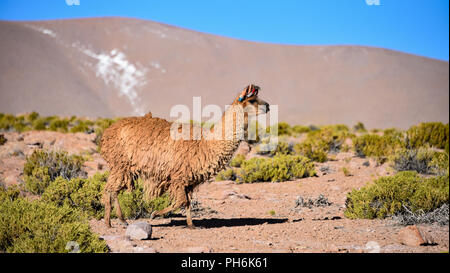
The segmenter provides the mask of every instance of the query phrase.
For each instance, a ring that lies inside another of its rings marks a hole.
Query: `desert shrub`
[[[243,162],[244,162],[246,158],[245,155],[241,154],[236,155],[231,161],[230,164],[231,167],[240,167]]]
[[[92,128],[94,124],[93,122],[89,120],[85,120],[77,119],[76,118],[71,121],[72,125],[71,129],[70,127],[70,132],[73,133],[81,132],[84,133],[88,133],[93,132],[93,130]]]
[[[0,146],[5,144],[7,141],[7,140],[2,133],[1,135],[0,133]]]
[[[292,135],[292,131],[291,127],[288,123],[284,122],[281,122],[276,125],[274,125],[278,127],[278,135],[285,135],[289,136]],[[266,129],[269,130],[269,128]]]
[[[253,158],[243,162],[240,169],[236,170],[236,180],[239,182],[245,182],[249,183],[253,182],[276,181],[284,181],[316,175],[315,174],[314,164],[306,157],[295,155],[283,155],[279,154],[271,158]]]
[[[433,158],[429,164],[430,169],[433,174],[444,176],[449,174],[449,155],[448,153],[440,152],[435,152]]]
[[[49,125],[44,118],[38,118],[32,122],[32,129],[35,130],[46,130],[48,125]]]
[[[361,122],[356,122],[358,123],[353,126],[354,131],[359,132],[367,132],[367,131],[364,124]]]
[[[311,208],[316,207],[324,207],[332,205],[332,204],[328,199],[328,198],[321,194],[316,198],[307,198],[306,200],[301,196],[297,196],[297,198],[295,201],[295,205],[294,209],[299,209],[303,207]]]
[[[352,174],[348,168],[344,167],[342,169],[343,174],[348,177],[348,176],[352,176]]]
[[[39,114],[36,112],[34,111],[30,113],[25,116],[26,121],[30,123],[31,123],[38,119],[39,118]]]
[[[96,173],[93,177],[87,179],[75,178],[68,180],[59,177],[47,187],[42,195],[42,201],[48,202],[58,206],[67,206],[81,211],[90,217],[94,217],[98,220],[104,216],[104,206],[102,202],[103,189],[106,183],[109,173]],[[134,181],[135,189],[129,192],[125,191],[121,192],[118,197],[122,212],[124,217],[128,219],[136,219],[140,217],[145,217],[150,215],[153,210],[160,210],[170,205],[170,200],[167,194],[151,200],[147,200],[144,195],[143,183],[141,179]],[[112,217],[116,217],[115,210],[112,210]]]
[[[437,152],[426,148],[420,148],[418,149],[403,149],[397,150],[393,156],[392,161],[392,167],[397,171],[415,171],[422,174],[432,174],[432,167],[431,163]]]
[[[0,203],[5,200],[8,200],[13,201],[18,198],[20,194],[20,188],[19,190],[18,186],[11,186],[7,188],[1,184],[0,185]]]
[[[293,145],[290,143],[288,143],[283,141],[279,141],[278,144],[275,149],[273,149],[270,153],[270,155],[274,155],[279,154],[288,155],[293,154]]]
[[[384,135],[382,136],[370,134],[365,134],[360,136],[353,138],[353,144],[356,154],[361,157],[374,157],[378,163],[382,163],[386,161],[387,157],[393,154],[396,150],[404,147],[404,143],[401,138],[391,135]]]
[[[56,118],[52,120],[49,125],[49,130],[52,131],[56,131],[64,133],[68,132],[69,120],[65,119],[62,119]]]
[[[14,128],[15,120],[15,116],[10,114],[2,114],[2,116],[0,118],[0,130],[8,131]]]
[[[406,142],[408,148],[417,148],[427,146],[435,147],[441,149],[446,149],[448,152],[449,138],[449,124],[444,124],[440,122],[430,122],[426,123],[421,123],[408,129],[406,133]]]
[[[47,187],[42,195],[42,201],[52,203],[58,206],[69,206],[80,210],[87,213],[87,215],[99,219],[103,217],[104,213],[104,208],[101,202],[103,188],[106,182],[108,174],[106,173],[97,173],[91,178],[86,179],[74,178],[69,180],[59,177]]]
[[[449,202],[449,176],[444,176],[425,178],[420,176],[415,172],[407,171],[405,172],[400,172],[393,176],[378,178],[373,184],[365,186],[359,190],[354,190],[347,195],[345,216],[349,218],[363,218],[368,219],[379,218],[383,218],[403,212],[406,208],[414,213],[420,210],[424,212],[428,212],[438,208],[444,204]]]
[[[27,122],[25,121],[25,117],[21,116],[17,116],[19,117],[15,117],[15,120],[13,125],[14,131],[19,132],[23,132],[30,129]]]
[[[307,126],[296,125],[292,127],[292,132],[296,134],[298,134],[307,133],[311,131],[311,128]]]
[[[392,217],[395,222],[401,225],[408,226],[408,225],[427,224],[437,223],[440,225],[449,225],[449,204],[445,203],[440,207],[430,212],[425,212],[421,210],[414,213],[404,206],[404,212],[398,213]]]
[[[405,134],[404,133],[404,132],[398,129],[394,128],[384,129],[383,134],[385,136],[391,136],[399,139],[403,139]]]
[[[153,211],[157,210],[161,210],[169,206],[171,202],[169,195],[166,193],[159,197],[150,200],[145,197],[144,192],[143,182],[140,178],[134,182],[135,188],[132,192],[125,191],[120,193],[118,197],[122,212],[124,217],[128,219],[136,219],[140,217],[145,217],[150,216]],[[113,214],[115,217],[115,212]]]
[[[334,153],[339,151],[346,138],[351,137],[348,127],[344,125],[335,125],[331,126],[326,126],[317,131],[313,131],[309,133],[307,139],[316,145],[316,146],[323,147],[324,151]]]
[[[322,145],[317,145],[317,143],[310,141],[306,141],[304,142],[295,144],[293,148],[295,153],[296,154],[304,156],[308,158],[313,161],[322,163],[326,161],[327,159],[327,151],[326,153],[327,148]]]
[[[215,180],[217,181],[232,180],[234,181],[236,178],[236,176],[234,170],[230,168],[223,170],[219,172],[216,176]]]
[[[90,231],[86,216],[81,212],[75,209],[65,206],[60,207],[53,204],[40,201],[29,201],[24,198],[17,195],[13,197],[0,188],[0,252],[41,253],[61,253],[68,252],[72,249],[66,249],[67,243],[71,241],[76,242],[79,246],[80,252],[108,252],[106,244]]]
[[[79,177],[86,177],[86,173],[82,169],[82,164],[84,163],[84,159],[80,156],[74,155],[69,156],[66,152],[49,152],[42,150],[35,150],[26,160],[23,173],[25,185],[25,189],[30,192],[36,194],[42,194],[47,186],[59,176],[67,180]]]
[[[314,161],[319,162],[325,162],[327,159],[327,153],[336,153],[340,151],[346,138],[350,137],[349,128],[345,125],[337,125],[329,126],[325,126],[318,130],[310,131],[307,135],[307,139],[301,143],[297,143],[293,148],[296,154],[304,156]]]

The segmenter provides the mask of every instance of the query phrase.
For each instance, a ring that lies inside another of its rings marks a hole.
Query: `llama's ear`
[[[238,99],[239,102],[243,101],[247,96],[248,93],[250,89],[250,86],[247,86],[241,93]]]
[[[247,97],[250,97],[258,94],[259,88],[259,87],[252,84],[250,84],[244,89],[239,97],[239,101],[241,102],[242,101]]]

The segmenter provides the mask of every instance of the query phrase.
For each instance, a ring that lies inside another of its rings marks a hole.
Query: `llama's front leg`
[[[112,198],[114,199],[114,207],[115,205],[117,215],[119,219],[122,224],[122,225],[127,226],[128,224],[125,220],[122,213],[120,206],[120,204],[118,198],[118,193],[116,192],[112,194]]]
[[[185,207],[186,211],[187,224],[188,228],[192,228],[191,229],[195,228],[194,224],[193,224],[191,212],[191,200],[190,195],[187,191],[186,194],[186,203]]]

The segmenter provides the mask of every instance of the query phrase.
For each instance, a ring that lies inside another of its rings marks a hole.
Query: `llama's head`
[[[265,101],[259,98],[258,95],[260,87],[253,84],[250,84],[242,91],[234,101],[232,105],[239,105],[243,107],[249,115],[253,115],[264,114],[270,111],[269,104]]]

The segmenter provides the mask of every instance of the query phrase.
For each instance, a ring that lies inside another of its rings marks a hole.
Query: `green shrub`
[[[4,190],[0,188],[0,252],[39,253],[50,253],[54,252],[58,253],[69,252],[70,248],[66,249],[67,244],[72,241],[78,243],[80,252],[108,252],[106,244],[90,231],[87,219],[83,213],[67,206],[59,207],[53,204],[40,201],[30,201],[18,196],[11,198]]]
[[[436,209],[445,203],[449,203],[449,176],[443,176],[427,178],[421,177],[415,172],[406,171],[408,172],[400,172],[394,176],[384,177],[375,180],[374,184],[368,185],[358,190],[354,190],[347,195],[345,216],[349,218],[363,218],[367,219],[382,218],[400,213],[406,208],[414,213],[419,210],[426,212]]]
[[[109,172],[95,174],[92,178],[83,179],[75,178],[68,180],[59,177],[47,187],[42,195],[42,201],[48,202],[58,206],[67,206],[81,211],[92,217],[99,219],[104,216],[104,207],[101,201],[103,193],[103,189],[106,183]],[[121,192],[118,197],[123,216],[128,219],[135,219],[142,217],[150,216],[153,210],[160,210],[170,205],[170,200],[168,195],[166,194],[161,197],[150,200],[146,200],[144,194],[143,183],[140,178],[134,182],[135,188],[132,192],[125,191]],[[112,217],[116,217],[115,210],[112,210]]]
[[[90,216],[99,219],[103,217],[104,213],[104,208],[101,202],[102,193],[108,174],[106,173],[101,174],[99,173],[88,179],[74,178],[69,180],[59,177],[47,187],[42,195],[42,201],[52,203],[58,206],[69,206],[80,210],[86,213]]]
[[[245,182],[249,183],[256,182],[273,181],[271,182],[280,181],[284,181],[316,175],[314,165],[310,160],[303,156],[285,155],[278,154],[272,158],[253,158],[243,162],[240,169],[236,170],[237,182]]]
[[[153,211],[157,210],[161,210],[169,206],[171,202],[169,195],[166,193],[159,197],[149,200],[144,196],[143,180],[139,179],[135,181],[135,188],[132,192],[125,191],[120,193],[118,197],[121,209],[124,217],[128,219],[136,219],[140,217],[146,217],[150,216]],[[112,214],[115,216],[115,213]]]
[[[307,126],[296,125],[292,127],[292,132],[296,134],[298,134],[307,133],[311,131],[311,128]]]
[[[39,118],[39,114],[36,112],[34,111],[30,113],[25,116],[26,121],[31,123],[38,119]]]
[[[313,161],[320,162],[325,162],[327,159],[327,153],[336,153],[340,151],[346,138],[350,137],[351,135],[347,126],[338,124],[338,125],[329,126],[325,126],[318,130],[310,131],[307,135],[307,139],[301,143],[297,143],[293,148],[294,152],[299,155],[305,156]]]
[[[315,162],[325,162],[327,159],[327,147],[316,143],[311,141],[306,141],[304,142],[295,144],[293,148],[296,154],[304,156]]]
[[[278,154],[289,155],[293,154],[294,150],[293,149],[293,145],[289,143],[283,141],[279,141],[277,146],[276,147],[276,148],[271,151],[270,150],[270,155],[274,155]]]
[[[418,149],[401,149],[397,151],[394,155],[392,159],[392,167],[397,171],[415,171],[422,174],[431,174],[437,171],[435,166],[431,164],[433,160],[437,155],[438,152],[425,148],[420,148]]]
[[[32,122],[32,129],[35,130],[46,130],[49,124],[47,123],[45,118],[38,118]]]
[[[357,122],[357,124],[353,126],[354,131],[359,132],[367,132],[367,131],[363,123],[361,122]]]
[[[344,125],[336,125],[332,126],[325,126],[319,130],[310,132],[307,137],[307,141],[309,141],[319,148],[321,148],[325,152],[330,152],[335,153],[340,151],[340,149],[346,138],[351,137],[348,127]]]
[[[427,146],[435,147],[441,149],[446,149],[448,152],[449,138],[449,124],[444,124],[440,122],[429,122],[427,123],[420,123],[419,125],[413,126],[406,132],[406,141],[408,148],[417,148]]]
[[[449,155],[448,153],[440,152],[436,152],[433,157],[433,158],[429,164],[432,173],[435,174],[439,175],[444,176],[449,174]]]
[[[13,127],[14,128],[15,121],[15,117],[14,115],[6,114],[2,114],[2,115],[0,118],[0,130],[10,131]]]
[[[52,120],[49,125],[49,130],[54,131],[56,131],[64,133],[68,132],[69,120],[65,119],[62,119],[56,118]]]
[[[389,136],[394,137],[400,139],[404,139],[404,137],[405,133],[402,131],[395,128],[384,129],[383,134],[385,136]]]
[[[352,176],[352,174],[348,168],[344,167],[342,169],[343,174],[348,177],[348,176]]]
[[[390,135],[384,135],[382,136],[370,134],[365,134],[358,137],[354,137],[353,144],[356,154],[361,157],[374,157],[378,163],[382,163],[386,161],[387,157],[393,154],[397,150],[404,147],[404,143],[401,139],[396,136]]]
[[[240,167],[243,162],[244,162],[246,158],[245,155],[241,154],[238,154],[231,160],[230,165],[232,167]]]
[[[218,181],[230,180],[234,181],[236,178],[236,176],[234,170],[230,168],[223,170],[219,172],[216,176],[215,180]]]
[[[276,125],[278,128],[278,135],[288,135],[288,136],[292,135],[292,130],[289,124],[285,122],[281,122]]]
[[[25,185],[25,189],[30,192],[36,194],[42,194],[47,186],[59,176],[67,180],[79,177],[86,177],[86,173],[82,169],[82,164],[84,163],[84,159],[80,156],[74,155],[69,156],[66,152],[49,152],[42,150],[35,150],[31,156],[27,157],[23,173]]]
[[[2,133],[1,135],[0,133],[0,146],[5,144],[7,141],[7,140]]]
[[[70,130],[71,133],[76,133],[78,132],[87,133],[91,132],[92,128],[92,127],[94,124],[93,122],[88,120],[75,119],[71,122],[73,122],[73,125],[71,129]]]

